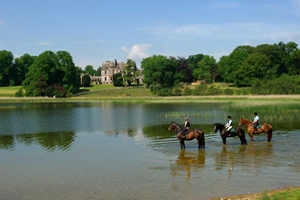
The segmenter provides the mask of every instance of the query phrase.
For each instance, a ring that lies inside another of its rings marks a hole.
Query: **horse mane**
[[[214,123],[214,125],[219,126],[217,125],[225,127],[225,125],[221,123]]]
[[[172,120],[171,125],[173,123],[178,126],[182,129],[184,128],[175,122],[173,121]]]

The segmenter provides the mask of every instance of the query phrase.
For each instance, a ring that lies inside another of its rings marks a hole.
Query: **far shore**
[[[149,103],[168,103],[172,102],[177,103],[205,103],[210,102],[215,103],[220,102],[243,101],[253,101],[258,98],[261,101],[266,101],[270,102],[275,101],[292,101],[294,102],[300,100],[300,95],[232,95],[228,96],[224,95],[217,95],[215,96],[182,96],[160,97],[86,97],[82,96],[78,97],[60,98],[38,97],[0,97],[0,103],[9,103],[13,102],[16,103],[21,102],[19,103],[26,102],[31,103],[45,102],[49,103],[62,102],[116,102]]]

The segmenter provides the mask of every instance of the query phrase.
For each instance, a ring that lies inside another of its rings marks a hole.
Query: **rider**
[[[254,119],[253,124],[253,128],[254,128],[256,132],[258,132],[257,127],[259,124],[259,118],[257,114],[257,112],[255,112],[254,115],[255,116]]]
[[[185,117],[185,124],[183,128],[184,128],[182,131],[183,137],[181,138],[185,139],[185,136],[188,132],[189,134],[190,124],[187,117]]]
[[[232,121],[231,116],[228,116],[228,121],[226,125],[225,123],[225,127],[227,131],[231,130],[232,128]]]

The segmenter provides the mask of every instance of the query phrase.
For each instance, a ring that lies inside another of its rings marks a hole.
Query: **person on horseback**
[[[185,135],[189,133],[190,125],[190,124],[187,117],[185,117],[185,124],[183,128],[184,128],[182,131],[183,137],[181,138],[185,139]]]
[[[231,116],[228,116],[228,120],[227,124],[225,124],[226,131],[228,131],[232,129],[232,121]]]
[[[259,118],[257,114],[257,112],[255,112],[254,115],[255,116],[254,119],[253,124],[253,128],[254,128],[256,132],[258,132],[257,128],[259,124]]]

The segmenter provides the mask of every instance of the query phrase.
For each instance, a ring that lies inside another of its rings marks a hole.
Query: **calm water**
[[[227,113],[223,111],[222,104],[125,104],[103,103],[74,103],[72,104],[0,104],[0,199],[124,199],[205,199],[227,195],[259,192],[263,190],[276,189],[280,187],[300,185],[300,156],[299,139],[300,121],[287,124],[272,124],[275,129],[271,143],[267,143],[265,134],[254,136],[254,142],[250,142],[249,136],[246,137],[248,146],[241,146],[238,138],[227,138],[227,146],[223,146],[219,133],[213,133],[213,122],[226,122]],[[186,150],[181,150],[174,132],[167,131],[170,122],[174,120],[183,124],[183,119],[187,113],[192,113],[189,118],[193,128],[202,128],[205,132],[206,150],[197,150],[196,141],[186,142]],[[239,113],[230,113],[237,124]]]

